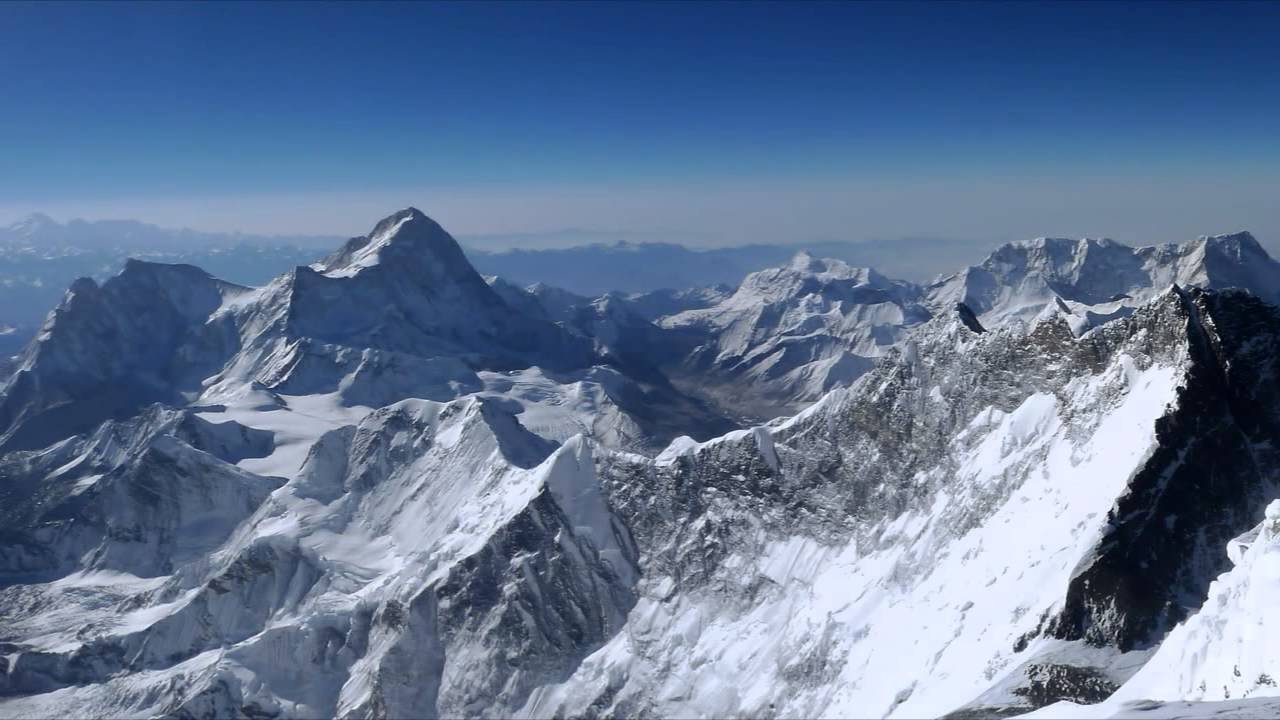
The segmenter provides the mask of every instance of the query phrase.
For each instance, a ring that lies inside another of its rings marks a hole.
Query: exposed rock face
[[[1233,567],[1210,584],[1203,607],[1171,631],[1138,672],[1106,698],[1056,703],[1033,714],[1043,718],[1116,717],[1140,713],[1155,717],[1269,717],[1280,708],[1280,688],[1277,684],[1274,651],[1276,638],[1275,607],[1280,565],[1276,562],[1280,544],[1280,501],[1270,502],[1260,523],[1228,543],[1227,552]]]
[[[1030,244],[987,263],[1001,303],[1050,277],[1056,296],[1028,322],[959,299],[805,257],[751,279],[730,299],[657,326],[618,295],[588,301],[541,287],[528,291],[476,276],[441,228],[412,209],[394,215],[326,260],[253,291],[220,283],[192,269],[138,265],[104,286],[77,286],[0,395],[7,448],[0,465],[0,716],[563,717],[567,716],[974,717],[1122,702],[1157,692],[1170,700],[1220,700],[1216,691],[1272,696],[1266,648],[1245,641],[1271,600],[1276,511],[1262,512],[1280,493],[1279,309],[1244,291],[1140,287],[1108,318],[1079,323],[1079,310],[1112,288],[1155,277],[1155,265],[1214,276],[1258,261],[1249,237],[1209,238],[1190,250],[1122,251],[1108,244]],[[737,359],[708,371],[777,379],[797,347],[842,353],[871,341],[877,359],[798,415],[701,441],[679,436],[659,453],[634,452],[682,426],[707,428],[705,409],[667,383],[658,354],[683,331],[704,333],[701,353]],[[116,406],[94,399],[107,380],[144,388]],[[47,421],[73,408],[82,429]]]
[[[1183,295],[1190,323],[1189,349],[1195,357],[1178,396],[1177,409],[1158,424],[1159,449],[1131,482],[1128,490],[1110,514],[1107,531],[1095,555],[1087,559],[1071,582],[1064,609],[1049,625],[1055,636],[1138,650],[1156,643],[1204,597],[1211,579],[1226,569],[1226,542],[1258,523],[1266,502],[1280,494],[1280,454],[1274,442],[1280,437],[1280,386],[1277,382],[1280,312],[1242,291],[1216,294],[1195,290]]]
[[[920,335],[899,361],[875,369],[843,396],[835,395],[789,424],[671,453],[666,459],[604,470],[615,506],[634,531],[645,570],[640,603],[627,630],[530,710],[535,715],[597,711],[612,713],[842,715],[860,708],[909,717],[953,712],[997,684],[1008,688],[1000,703],[980,712],[1026,710],[1061,698],[1097,702],[1142,663],[1122,662],[1138,631],[1146,644],[1157,642],[1179,617],[1169,611],[1193,612],[1215,573],[1225,568],[1224,541],[1255,521],[1271,481],[1252,472],[1218,475],[1219,493],[1204,493],[1203,478],[1180,469],[1200,452],[1198,438],[1167,431],[1178,419],[1203,413],[1206,399],[1225,406],[1233,393],[1274,392],[1257,378],[1271,373],[1237,357],[1240,385],[1199,385],[1220,363],[1204,347],[1233,345],[1205,327],[1265,327],[1261,334],[1275,338],[1275,310],[1244,294],[1172,290],[1125,319],[1077,339],[1065,325],[1041,324],[1028,336],[1006,331],[976,334],[959,319]],[[1072,612],[1082,596],[1100,612],[1087,634],[1064,633],[1043,619]],[[1141,515],[1131,509],[1151,476],[1168,478],[1163,497],[1188,503]],[[1149,562],[1117,584],[1089,583],[1099,557]],[[754,658],[749,694],[732,685],[704,691],[740,657]],[[1164,540],[1118,538],[1125,518],[1159,520]],[[1217,415],[1224,435],[1243,434],[1228,412]],[[1067,652],[1058,636],[1103,648]],[[1259,343],[1254,361],[1271,367],[1266,343]],[[671,684],[684,676],[694,689],[687,695]],[[809,665],[800,651],[821,640]],[[892,670],[873,661],[892,651]],[[700,627],[692,637],[675,629]],[[766,627],[755,641],[750,627]]]

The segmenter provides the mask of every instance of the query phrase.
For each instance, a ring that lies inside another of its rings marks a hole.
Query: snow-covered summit
[[[1161,266],[1160,272],[1152,274],[1160,280],[1164,280],[1170,266],[1175,273],[1174,283],[1219,289],[1234,287],[1247,290],[1270,303],[1280,303],[1280,263],[1273,259],[1249,232],[1238,232],[1224,235],[1203,236],[1172,251],[1166,246],[1149,249],[1143,248],[1152,259],[1152,266]],[[1174,258],[1167,259],[1171,252]]]
[[[1232,257],[1238,261],[1263,258],[1270,259],[1269,255],[1256,238],[1249,231],[1239,231],[1231,233],[1200,236],[1196,242],[1212,247],[1218,252]]]
[[[1136,637],[1156,643],[1207,585],[1205,573],[1222,564],[1216,538],[1236,536],[1250,521],[1247,512],[1280,474],[1257,418],[1234,415],[1235,397],[1276,392],[1269,351],[1279,337],[1276,311],[1245,295],[1170,288],[1136,310],[1082,338],[1048,323],[1030,334],[1008,327],[978,333],[953,310],[922,325],[853,386],[832,393],[798,417],[702,443],[679,440],[656,460],[624,459],[601,465],[609,495],[634,534],[645,570],[628,627],[583,663],[569,680],[538,695],[523,713],[535,717],[599,714],[677,716],[882,717],[1003,716],[1062,698],[1093,702],[1123,682],[1147,656],[1133,648]],[[1219,364],[1230,364],[1232,379],[1221,380]],[[1268,470],[1252,464],[1260,451]]]
[[[913,287],[908,283],[890,280],[869,268],[853,267],[841,260],[817,258],[802,250],[784,266],[762,270],[746,276],[735,293],[737,300],[730,300],[739,306],[753,302],[778,302],[804,295],[837,295],[847,288],[873,288],[886,290],[899,287]]]
[[[712,306],[685,311],[659,319],[659,325],[687,336],[704,338],[684,362],[686,375],[704,375],[723,403],[749,415],[771,417],[817,399],[828,390],[851,382],[900,337],[902,330],[928,319],[931,313],[921,305],[921,289],[910,283],[888,279],[871,269],[854,267],[838,260],[820,259],[801,251],[786,264],[747,275],[735,292]],[[750,384],[754,391],[748,395],[737,385]]]
[[[223,404],[251,385],[291,396],[336,395],[347,406],[377,407],[409,396],[442,401],[484,390],[496,373],[530,371],[556,388],[525,398],[534,405],[560,396],[566,386],[579,386],[593,400],[579,403],[618,418],[600,425],[612,436],[640,444],[664,440],[668,429],[649,439],[644,428],[665,427],[701,434],[691,423],[703,423],[707,432],[723,427],[723,421],[681,397],[649,364],[643,340],[655,326],[606,302],[569,322],[539,309],[537,296],[486,282],[467,261],[457,243],[441,226],[411,207],[379,221],[368,235],[353,239],[320,264],[296,268],[258,289],[245,288],[216,280],[198,268],[134,261],[100,287],[91,279],[78,280],[0,391],[0,447],[35,447],[114,417],[125,417],[149,402]],[[593,367],[625,359],[621,374],[598,385]]]
[[[369,235],[353,238],[335,253],[317,264],[316,268],[329,278],[355,275],[364,269],[383,264],[396,265],[402,270],[425,271],[434,277],[466,276],[475,272],[455,239],[437,223],[416,208],[410,207],[395,213],[378,222]]]
[[[1280,266],[1248,232],[1223,235],[1203,236],[1191,242],[1134,248],[1109,239],[1084,239],[1046,238],[1008,243],[990,254],[982,263],[937,279],[926,289],[929,306],[937,308],[963,302],[974,310],[985,325],[1030,322],[1047,306],[1060,300],[1081,318],[1086,311],[1110,319],[1122,307],[1131,309],[1173,284],[1206,288],[1243,288],[1270,302],[1280,302]],[[1077,321],[1080,327],[1093,327],[1097,322]]]
[[[1095,703],[1153,669],[1161,696],[1210,698],[1207,689],[1271,695],[1268,615],[1276,581],[1277,513],[1261,511],[1280,494],[1280,310],[1248,292],[1195,287],[1243,285],[1265,294],[1271,266],[1248,235],[1218,236],[1179,246],[1131,249],[1107,240],[1040,240],[1004,247],[981,265],[925,289],[808,254],[747,277],[738,289],[653,295],[644,307],[679,307],[655,325],[634,298],[612,293],[593,298],[479,277],[436,223],[411,209],[395,213],[318,265],[300,267],[255,290],[223,283],[194,268],[136,262],[107,282],[77,281],[0,396],[0,588],[0,716],[503,717],[851,717],[1004,716],[1063,700]],[[717,416],[689,397],[694,385],[741,407],[821,397],[797,416],[720,434]]]
[[[373,348],[426,356],[452,355],[466,358],[469,363],[497,367],[525,367],[535,364],[558,368],[581,367],[591,363],[590,347],[546,320],[531,319],[514,311],[474,269],[450,234],[419,211],[410,207],[380,221],[369,235],[350,240],[341,250],[315,266],[299,268],[263,292],[262,299],[249,313],[265,313],[285,320],[284,333],[362,349]]]

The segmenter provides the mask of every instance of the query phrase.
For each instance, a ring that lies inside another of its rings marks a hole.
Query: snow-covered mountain
[[[979,714],[1031,707],[1060,698],[1100,700],[1142,662],[1142,652],[1181,619],[1225,562],[1225,542],[1256,521],[1280,474],[1270,440],[1279,428],[1273,408],[1277,311],[1249,298],[1170,290],[1135,313],[1081,339],[1062,324],[1043,324],[1029,336],[1011,330],[977,333],[958,317],[939,317],[898,355],[795,419],[703,444],[679,444],[657,459],[621,463],[602,469],[609,495],[635,536],[645,574],[631,623],[569,679],[525,708],[537,716],[584,713],[595,703],[620,715],[937,716],[967,707]],[[1267,408],[1246,419],[1233,413],[1249,401]]]
[[[1041,239],[1004,245],[978,265],[941,277],[927,287],[886,278],[873,270],[800,253],[788,264],[748,275],[733,293],[706,304],[654,316],[657,325],[672,331],[678,347],[696,346],[668,371],[687,388],[743,416],[766,419],[802,409],[832,389],[850,384],[930,316],[950,313],[960,304],[970,309],[979,327],[1017,326],[1025,330],[1050,317],[1062,317],[1077,335],[1108,321],[1127,315],[1172,284],[1188,287],[1245,289],[1270,302],[1280,302],[1280,267],[1248,232],[1200,238],[1189,243],[1133,248],[1108,240]],[[636,301],[652,308],[657,304],[644,296]],[[708,290],[690,299],[714,297]]]
[[[254,289],[220,281],[195,268],[135,262],[108,282],[78,281],[0,393],[0,717],[96,716],[451,717],[903,717],[1158,712],[1251,712],[1276,706],[1266,645],[1280,496],[1280,311],[1263,292],[1164,285],[1092,270],[1046,285],[1055,295],[1034,312],[1015,312],[1049,268],[995,274],[997,303],[973,308],[936,287],[925,289],[810,256],[750,277],[731,296],[651,322],[627,296],[593,298],[479,277],[445,230],[412,208],[389,217],[324,260]],[[756,365],[707,364],[703,384],[716,389],[736,367],[742,403],[775,400],[766,368],[829,351],[875,358],[797,415],[751,428],[680,438],[725,422],[667,380],[663,356],[689,337],[721,355],[764,353]],[[1149,267],[1154,282],[1171,266],[1203,285],[1268,288],[1268,268],[1246,242],[1214,237]],[[1090,305],[1113,286],[1129,287],[1126,311],[1078,325],[1070,302]]]
[[[931,315],[922,303],[920,288],[907,282],[890,280],[870,269],[851,267],[841,261],[815,258],[802,251],[786,265],[749,274],[733,294],[708,307],[687,310],[659,318],[658,324],[696,342],[697,346],[682,362],[677,375],[707,392],[720,403],[744,415],[768,418],[796,411],[834,388],[850,384],[902,337],[904,330],[927,320]]]
[[[736,287],[725,284],[719,284],[703,287],[697,287],[680,290],[659,290],[641,293],[630,293],[623,296],[636,313],[651,321],[681,312],[708,308],[722,302],[734,293]]]
[[[539,282],[523,289],[493,275],[485,280],[515,311],[537,321],[551,321],[574,336],[590,342],[599,361],[608,366],[593,369],[593,379],[621,399],[631,416],[643,419],[644,430],[638,428],[631,433],[669,439],[695,428],[706,438],[738,427],[733,422],[710,409],[698,390],[679,391],[667,377],[667,368],[676,363],[694,347],[689,338],[657,326],[641,315],[631,297],[610,292],[592,300]],[[636,383],[627,381],[639,381],[647,390],[643,397],[635,392]],[[697,297],[701,293],[689,292],[684,297]]]
[[[692,715],[939,715],[968,705],[1030,708],[1042,700],[1099,699],[1141,664],[1146,648],[1186,614],[1185,599],[1204,596],[1226,541],[1257,522],[1254,512],[1276,493],[1273,404],[1249,418],[1235,415],[1244,403],[1275,397],[1272,348],[1280,336],[1280,315],[1250,297],[1174,290],[1083,339],[1047,322],[1029,336],[1011,330],[977,333],[958,317],[937,317],[914,344],[793,420],[700,443],[683,439],[654,459],[611,451],[580,437],[556,446],[528,432],[505,405],[475,397],[446,403],[403,400],[348,424],[332,412],[292,473],[271,448],[290,427],[252,427],[216,412],[152,410],[46,450],[6,455],[8,548],[29,548],[5,574],[6,715],[92,714],[489,715],[617,714]]]
[[[171,230],[133,221],[94,221],[74,220],[63,224],[38,213],[8,226],[0,226],[0,356],[7,357],[20,351],[38,332],[47,314],[58,305],[67,287],[79,277],[91,277],[100,283],[120,272],[131,257],[155,262],[195,265],[216,276],[240,284],[260,285],[290,267],[311,262],[324,253],[316,249],[321,241],[328,250],[339,240],[300,236],[272,237]]]
[[[686,432],[712,432],[724,422],[653,378],[634,379],[611,370],[589,338],[549,321],[515,312],[472,268],[451,236],[419,211],[409,209],[383,220],[369,235],[352,239],[333,255],[312,266],[301,266],[256,290],[221,282],[192,267],[131,261],[122,273],[99,286],[87,278],[76,282],[0,392],[0,449],[33,448],[90,428],[105,419],[126,417],[151,402],[227,405],[255,397],[256,387],[287,396],[333,395],[343,406],[373,408],[408,397],[444,400],[496,387],[509,394],[509,373],[536,373],[543,387],[523,398],[534,405],[550,392],[580,399],[551,403],[574,431],[593,427],[625,444],[643,445]],[[614,418],[604,428],[598,426],[602,417]]]
[[[838,259],[854,266],[873,266],[889,276],[926,283],[937,275],[976,260],[997,244],[987,239],[949,239],[914,237],[844,241],[807,240],[797,245],[798,238],[783,238],[777,243],[708,248],[695,247],[666,242],[607,241],[595,232],[572,232],[565,235],[529,235],[500,238],[502,244],[520,249],[491,250],[493,237],[477,236],[460,238],[481,273],[500,276],[521,284],[542,282],[583,295],[596,296],[609,292],[636,294],[738,283],[745,275],[763,268],[784,264],[802,248],[817,257]],[[549,241],[560,243],[557,248],[545,245]]]
[[[963,303],[975,311],[983,324],[990,325],[1032,321],[1049,307],[1058,309],[1070,316],[1078,332],[1132,310],[1171,284],[1209,288],[1244,288],[1271,302],[1280,301],[1280,264],[1271,258],[1251,234],[1241,233],[1203,237],[1188,243],[1133,248],[1110,240],[1045,238],[1003,245],[980,264],[937,279],[928,289],[929,304],[938,308]]]

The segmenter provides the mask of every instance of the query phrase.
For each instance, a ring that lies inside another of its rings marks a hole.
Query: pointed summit
[[[799,272],[812,273],[821,272],[824,268],[821,260],[817,259],[806,250],[799,250],[788,263],[788,267]]]
[[[839,259],[815,257],[806,250],[799,250],[784,267],[773,269],[776,274],[798,274],[820,278],[841,280],[852,279],[867,283],[873,276],[879,277],[874,270],[868,268],[851,266],[847,263]],[[771,272],[765,269],[764,273]]]
[[[402,264],[417,269],[430,268],[433,274],[474,273],[461,248],[453,237],[436,222],[416,208],[409,207],[380,220],[368,235],[351,239],[340,250],[319,263],[316,269],[330,277],[354,276],[365,269],[383,264]]]
[[[1280,264],[1270,256],[1260,243],[1248,231],[1202,237],[1186,245],[1176,264],[1176,272],[1171,279],[1181,285],[1216,289],[1237,288],[1246,290],[1272,304],[1280,304]]]
[[[1235,260],[1244,260],[1250,257],[1271,259],[1269,255],[1262,246],[1250,232],[1246,231],[1200,237],[1197,242]]]
[[[286,324],[275,331],[291,339],[306,338],[329,346],[395,352],[421,358],[453,357],[472,367],[489,369],[526,367],[577,368],[592,364],[591,345],[545,319],[531,318],[512,308],[474,269],[453,237],[434,221],[416,208],[407,208],[378,221],[368,235],[349,240],[340,250],[316,265],[300,267],[276,285],[272,295],[255,310],[264,316],[257,324],[267,328],[280,319]],[[267,342],[273,342],[277,335],[269,334]]]

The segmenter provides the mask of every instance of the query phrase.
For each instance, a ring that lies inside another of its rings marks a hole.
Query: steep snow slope
[[[898,362],[880,365],[845,393],[835,393],[794,420],[706,443],[678,443],[656,461],[621,459],[603,470],[610,498],[636,538],[644,574],[627,627],[565,683],[537,692],[523,711],[530,716],[586,713],[675,716],[935,716],[955,711],[1005,714],[1062,698],[1101,699],[1134,672],[1145,657],[1135,638],[1156,643],[1188,608],[1172,606],[1202,594],[1219,560],[1213,543],[1251,523],[1259,498],[1275,494],[1278,463],[1264,441],[1242,448],[1239,464],[1222,462],[1225,438],[1262,441],[1276,432],[1223,408],[1233,393],[1275,392],[1270,356],[1234,345],[1244,324],[1260,323],[1274,342],[1276,313],[1245,296],[1222,297],[1171,290],[1128,317],[1077,339],[1065,324],[1043,324],[1028,336],[1012,331],[977,333],[958,318],[935,321],[902,350]],[[1178,534],[1168,522],[1172,507],[1143,515],[1129,506],[1140,498],[1149,504],[1154,482],[1177,508]],[[1099,570],[1125,564],[1123,583],[1101,582]],[[1219,357],[1238,375],[1221,384]],[[1179,432],[1195,421],[1205,425],[1197,435]],[[1148,602],[1134,601],[1136,586],[1146,587]]]
[[[1273,612],[1280,604],[1280,501],[1273,501],[1267,508],[1264,522],[1228,545],[1228,553],[1235,567],[1211,585],[1202,610],[1173,630],[1149,663],[1114,696],[1116,700],[1155,698],[1209,700],[1280,695],[1275,677],[1280,676],[1280,664],[1274,651],[1280,638],[1280,626]]]
[[[578,438],[558,447],[530,433],[495,403],[469,398],[447,404],[409,400],[373,412],[358,424],[327,432],[311,448],[302,469],[282,485],[237,470],[165,432],[180,414],[123,434],[146,454],[179,452],[220,471],[179,463],[165,475],[147,477],[158,497],[184,487],[176,508],[130,513],[131,531],[122,535],[116,485],[78,472],[47,477],[83,496],[80,510],[64,524],[101,514],[115,525],[79,527],[80,546],[93,549],[59,565],[53,577],[0,588],[4,660],[0,713],[8,717],[178,714],[328,716],[504,715],[521,705],[530,688],[566,674],[579,659],[614,632],[633,601],[635,549],[594,483],[590,445]],[[225,513],[238,506],[203,489],[208,483],[262,494],[230,523],[210,524],[193,514],[190,521],[208,528],[195,538],[182,526],[165,529],[211,501]],[[39,533],[61,509],[48,510],[35,489],[25,497],[10,498],[21,512],[43,513],[44,522],[16,523]],[[131,469],[136,449],[112,457],[105,479]]]
[[[817,259],[800,252],[788,265],[748,275],[733,295],[710,307],[686,311],[659,319],[660,326],[694,338],[701,344],[682,361],[683,375],[689,383],[710,391],[720,403],[748,416],[773,417],[809,404],[831,389],[851,383],[904,334],[903,329],[927,320],[930,315],[919,302],[919,289],[907,283],[889,280],[869,269],[851,267],[839,261]]]
[[[1234,567],[1209,586],[1207,598],[1200,610],[1171,632],[1146,665],[1104,702],[1090,706],[1062,702],[1033,713],[1031,717],[1119,717],[1136,713],[1152,717],[1268,717],[1280,709],[1280,688],[1277,684],[1280,668],[1275,652],[1280,632],[1274,612],[1280,605],[1280,499],[1267,506],[1263,522],[1230,542],[1226,550]]]
[[[1107,511],[1155,443],[1155,422],[1173,400],[1186,358],[1126,333],[1100,340],[1101,366],[1074,379],[1049,371],[1072,360],[1043,346],[1053,339],[977,334],[956,319],[935,321],[929,342],[788,423],[677,450],[656,462],[623,463],[605,472],[617,507],[636,535],[646,573],[627,628],[562,686],[536,695],[526,712],[535,716],[584,712],[593,703],[620,715],[711,716],[768,714],[780,716],[937,715],[963,705],[1016,663],[1014,643],[1060,600],[1076,563],[1098,539]],[[975,391],[969,380],[979,367],[1026,378],[1013,384],[985,383]],[[1152,319],[1178,310],[1175,295],[1169,309],[1152,309]],[[1032,532],[1036,542],[1016,542]]]
[[[483,716],[620,715],[927,716],[959,710],[1008,713],[1063,699],[1095,701],[1129,678],[1152,645],[1190,613],[1224,563],[1213,551],[1257,521],[1254,510],[1277,493],[1273,414],[1280,313],[1245,294],[1171,290],[1125,317],[1077,338],[1064,322],[1041,322],[1032,332],[984,331],[962,312],[936,318],[848,389],[836,392],[795,418],[701,443],[682,438],[655,459],[604,449],[579,436],[557,445],[526,430],[510,399],[407,400],[373,411],[253,387],[220,406],[154,411],[42,449],[5,455],[6,547],[31,547],[0,581],[0,653],[5,663],[0,708],[4,716],[95,715]],[[296,431],[287,413],[315,414],[331,425]],[[154,510],[136,497],[164,498]]]
[[[151,715],[355,717],[623,715],[913,716],[1013,714],[1058,701],[1099,702],[1121,687],[1179,693],[1224,676],[1226,663],[1266,673],[1265,659],[1244,644],[1240,608],[1265,593],[1267,561],[1255,562],[1247,583],[1212,580],[1229,568],[1224,546],[1256,524],[1280,489],[1280,311],[1245,292],[1167,288],[1136,307],[1121,297],[1111,320],[1076,324],[1074,302],[1101,314],[1093,296],[1056,298],[1029,323],[985,324],[964,304],[903,330],[919,291],[866,272],[806,258],[757,278],[691,323],[656,329],[618,296],[584,303],[540,287],[528,296],[474,274],[445,232],[415,211],[405,210],[325,260],[253,291],[220,283],[191,269],[138,265],[104,297],[73,294],[0,397],[9,414],[0,472],[0,715],[12,717]],[[701,442],[681,437],[654,458],[623,451],[685,426],[706,429],[696,404],[670,403],[662,379],[645,379],[643,332],[704,333],[714,347],[749,354],[772,343],[767,328],[790,328],[790,342],[818,349],[871,343],[880,357],[858,378],[793,418]],[[151,389],[165,405],[110,406],[95,399],[105,377]],[[74,410],[83,430],[34,421]],[[95,376],[58,373],[93,359]],[[147,342],[148,354],[121,351],[120,341]],[[141,337],[152,317],[167,319],[153,336]],[[866,329],[902,333],[882,345]],[[1202,256],[1230,256],[1219,239]]]
[[[1280,587],[1280,501],[1272,501],[1261,524],[1227,544],[1233,568],[1211,584],[1202,609],[1170,633],[1150,661],[1106,701],[1093,706],[1064,701],[1031,713],[1027,717],[1273,717],[1280,708],[1280,693],[1275,679],[1280,670],[1275,658],[1277,631],[1274,613],[1280,602],[1276,589]]]

